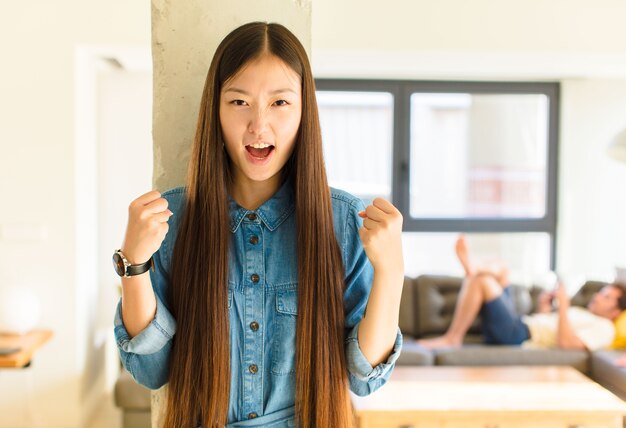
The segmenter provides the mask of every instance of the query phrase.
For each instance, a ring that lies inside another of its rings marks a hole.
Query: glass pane
[[[475,264],[505,263],[509,267],[511,283],[529,286],[540,282],[550,270],[549,262],[550,258],[550,236],[546,233],[495,233],[491,234],[465,234],[470,254],[470,263]],[[403,237],[403,245],[406,275],[412,277],[424,274],[463,276],[463,269],[455,254],[455,245],[459,233],[436,233],[404,232]]]
[[[542,218],[546,212],[548,112],[548,96],[541,94],[512,94],[414,93],[411,97],[410,215],[417,218]]]
[[[323,139],[325,161],[330,185],[349,192],[361,198],[367,204],[376,197],[381,196],[390,200],[391,196],[391,181],[393,126],[393,97],[391,93],[361,92],[318,91],[317,96]]]

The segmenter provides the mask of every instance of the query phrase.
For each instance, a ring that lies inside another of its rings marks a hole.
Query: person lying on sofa
[[[466,277],[461,288],[450,327],[444,335],[430,339],[417,340],[417,344],[430,349],[441,348],[460,347],[467,331],[480,312],[482,319],[482,330],[486,343],[504,345],[524,345],[533,347],[590,350],[594,350],[607,347],[612,343],[615,332],[613,321],[626,307],[626,288],[622,285],[613,283],[605,286],[593,296],[586,309],[578,307],[570,307],[570,302],[563,284],[559,283],[554,292],[544,292],[539,296],[537,312],[527,316],[521,316],[517,314],[511,301],[508,277],[508,270],[503,263],[494,263],[490,266],[475,266],[470,262],[468,246],[462,234],[456,242],[456,253],[465,271]],[[553,312],[551,303],[554,298],[558,303],[558,309]]]

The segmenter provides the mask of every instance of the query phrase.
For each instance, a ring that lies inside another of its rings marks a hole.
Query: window
[[[546,188],[548,100],[544,94],[479,94],[457,93],[452,94],[412,93],[410,107],[410,214],[412,218],[542,218],[546,212]],[[444,172],[436,182],[430,179]]]
[[[527,279],[530,275],[553,268],[556,225],[558,83],[510,82],[449,82],[330,80],[317,80],[317,92],[328,175],[331,186],[344,189],[360,197],[367,203],[377,196],[382,196],[392,201],[403,213],[407,274],[419,274],[410,270],[412,256],[426,263],[432,257],[431,270],[424,266],[423,272],[433,273],[445,258],[438,258],[425,249],[439,247],[444,241],[448,246],[458,232],[466,232],[472,248],[485,257],[503,257]]]
[[[367,201],[371,201],[379,195],[391,200],[393,137],[393,96],[386,92],[365,92],[329,91],[317,93],[324,148],[324,154],[330,181],[333,186],[347,191]]]

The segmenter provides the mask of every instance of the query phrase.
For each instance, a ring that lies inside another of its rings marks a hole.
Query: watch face
[[[125,274],[125,266],[124,262],[122,258],[119,253],[114,253],[113,258],[113,262],[114,268],[116,272],[119,276],[124,276]]]

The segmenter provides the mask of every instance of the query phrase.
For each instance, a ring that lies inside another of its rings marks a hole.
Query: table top
[[[0,334],[0,347],[17,347],[21,349],[18,352],[7,355],[0,355],[0,368],[20,368],[26,366],[30,361],[35,351],[45,344],[53,335],[52,331],[48,330],[35,330],[22,335],[6,334]]]
[[[377,391],[365,397],[352,396],[354,407],[357,412],[416,411],[479,411],[483,412],[518,411],[561,411],[620,412],[626,415],[626,403],[570,366],[510,366],[488,367],[464,367],[436,366],[414,367],[397,366],[394,370],[388,382]]]

